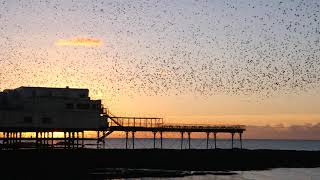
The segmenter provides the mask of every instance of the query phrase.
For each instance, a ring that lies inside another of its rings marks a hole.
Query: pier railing
[[[217,125],[199,124],[165,124],[161,125],[162,128],[166,128],[183,129],[245,129],[245,126],[243,125]]]
[[[112,113],[110,111],[108,108],[103,108],[103,113],[110,119],[108,123],[109,126],[113,126],[130,127],[147,127],[149,128],[154,127],[158,127],[162,125],[163,123],[163,118],[149,117],[128,117],[116,116]]]
[[[199,124],[166,124],[164,123],[162,118],[152,118],[132,117],[109,117],[111,121],[109,122],[109,126],[112,127],[119,126],[128,128],[132,127],[132,128],[136,127],[143,128],[147,128],[168,129],[172,129],[179,130],[177,129],[186,130],[228,130],[232,129],[241,130],[245,130],[245,126],[241,125],[219,125]]]
[[[155,118],[135,117],[110,117],[108,118],[112,121],[109,121],[109,126],[114,126],[131,127],[149,127],[147,128],[156,127],[161,127],[159,126],[163,125],[163,118]]]

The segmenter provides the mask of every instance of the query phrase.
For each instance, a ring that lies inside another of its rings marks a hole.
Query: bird
[[[151,96],[165,96],[191,94],[205,98],[218,94],[256,96],[262,99],[271,97],[279,93],[292,92],[300,93],[319,87],[320,82],[319,39],[320,35],[319,15],[320,3],[316,1],[243,1],[228,0],[219,2],[187,0],[183,3],[179,2],[150,0],[134,1],[73,1],[69,2],[41,0],[34,3],[19,1],[0,0],[0,15],[0,89],[26,84],[54,86],[64,84],[92,87],[93,91],[108,94],[115,100],[123,95],[128,96],[146,95]],[[79,46],[59,47],[54,45],[54,40],[72,37],[99,38],[104,44],[97,47],[83,47]]]

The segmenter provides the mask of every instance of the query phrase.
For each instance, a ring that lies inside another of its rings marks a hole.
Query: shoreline
[[[193,149],[189,150],[159,149],[93,149],[75,149],[71,150],[57,149],[28,149],[24,150],[0,150],[1,164],[1,172],[0,177],[7,177],[11,179],[18,179],[22,178],[27,179],[53,179],[60,178],[97,179],[103,175],[103,178],[110,177],[117,177],[121,178],[132,177],[172,177],[186,175],[184,171],[194,171],[199,173],[207,171],[207,173],[212,172],[232,173],[234,171],[264,170],[276,168],[313,168],[320,167],[320,151],[275,150],[266,150],[262,149],[258,150],[236,149],[216,149],[205,150]],[[115,169],[134,169],[131,171],[120,171],[116,172]],[[147,169],[150,171],[141,171],[141,169]],[[105,168],[106,172],[100,172]]]

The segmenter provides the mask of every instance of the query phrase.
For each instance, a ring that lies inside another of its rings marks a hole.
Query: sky
[[[212,124],[245,124],[252,130],[248,131],[250,137],[269,137],[294,138],[319,139],[320,113],[320,23],[320,4],[318,0],[291,1],[272,0],[268,1],[246,0],[208,1],[194,0],[160,1],[150,0],[138,1],[120,0],[112,1],[92,0],[54,1],[38,0],[28,1],[0,0],[0,90],[26,86],[38,86],[88,88],[93,99],[102,99],[104,106],[109,108],[113,114],[124,116],[156,116],[165,118],[165,123]],[[300,133],[292,133],[298,128]]]

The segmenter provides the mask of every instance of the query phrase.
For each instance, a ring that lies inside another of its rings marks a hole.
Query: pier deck
[[[245,126],[238,125],[222,126],[217,126],[211,125],[213,126],[205,125],[195,125],[197,124],[191,125],[176,125],[165,124],[161,125],[155,126],[154,127],[134,126],[110,126],[109,129],[111,131],[138,131],[159,132],[198,132],[227,133],[243,133],[245,130]]]

